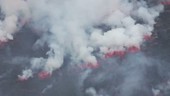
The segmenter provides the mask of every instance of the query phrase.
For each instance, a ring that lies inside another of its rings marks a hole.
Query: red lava
[[[126,52],[121,50],[119,51],[115,51],[109,52],[105,54],[105,58],[110,58],[114,56],[125,57],[123,56],[127,53]]]
[[[133,46],[129,47],[127,51],[133,53],[139,52],[140,50],[140,48],[136,46]]]
[[[41,79],[46,79],[52,76],[51,75],[50,73],[46,71],[41,71],[43,72],[38,73],[38,77]]]
[[[3,47],[8,41],[7,40],[3,41],[1,39],[0,43],[0,47]]]
[[[168,1],[166,1],[160,2],[164,5],[170,5],[170,0]]]
[[[26,81],[29,79],[25,77],[20,77],[22,76],[18,77],[18,81],[22,81],[20,82]]]
[[[85,68],[95,69],[99,67],[99,63],[94,64],[90,63],[86,63],[88,64],[84,64],[80,67]]]
[[[133,46],[129,47],[126,51],[122,50],[118,51],[114,51],[106,53],[104,57],[106,58],[110,58],[114,56],[123,57],[125,56],[127,52],[135,53],[140,51],[140,48],[136,46]],[[150,37],[147,37],[148,40]]]
[[[153,39],[152,36],[148,35],[144,35],[143,39],[146,41],[149,41]]]

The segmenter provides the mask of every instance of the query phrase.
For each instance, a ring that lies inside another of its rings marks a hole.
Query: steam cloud
[[[22,0],[17,0],[13,1],[9,0],[0,0],[0,4],[2,13],[4,14],[4,18],[2,19],[5,19],[0,22],[0,41],[3,42],[7,42],[9,40],[13,40],[13,36],[12,35],[24,25],[29,18],[30,16],[29,9],[27,4],[28,3]]]
[[[163,5],[159,4],[152,6],[148,6],[146,1],[140,0],[139,1],[135,0],[1,0],[0,2],[1,10],[4,15],[4,19],[0,23],[0,41],[5,42],[13,39],[13,34],[19,30],[24,24],[28,24],[33,28],[41,31],[36,33],[42,37],[34,44],[34,48],[38,48],[42,47],[47,46],[51,49],[46,53],[48,57],[34,58],[34,56],[31,60],[31,65],[30,69],[24,70],[22,75],[19,75],[20,78],[27,78],[31,77],[35,70],[43,70],[51,74],[54,70],[58,69],[63,65],[64,59],[68,55],[70,58],[72,63],[79,64],[90,64],[94,66],[98,65],[97,59],[103,58],[105,54],[115,51],[125,51],[129,48],[133,46],[139,49],[141,44],[145,41],[144,36],[151,36],[155,22],[155,19],[163,9]],[[105,31],[100,27],[101,25],[109,27]]]

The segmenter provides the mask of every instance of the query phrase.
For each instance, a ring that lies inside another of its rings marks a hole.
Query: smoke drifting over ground
[[[29,96],[57,96],[82,96],[157,96],[161,94],[160,90],[169,90],[169,88],[162,88],[163,85],[159,82],[167,82],[169,77],[169,71],[161,73],[164,68],[160,65],[162,60],[156,60],[143,52],[144,49],[147,49],[147,40],[151,40],[152,33],[154,30],[155,20],[163,10],[164,6],[158,1],[153,2],[152,0],[147,1],[141,0],[0,0],[1,12],[0,32],[1,54],[1,58],[4,68],[9,68],[10,71],[2,70],[2,78],[1,80],[3,83],[6,77],[9,82],[0,84],[5,88],[1,88],[2,92],[0,92],[3,96],[16,96],[20,95]],[[8,83],[12,84],[16,90],[8,93],[7,89],[9,89]],[[22,84],[14,81],[18,78],[23,82]],[[42,81],[36,77],[38,76],[42,79],[48,78],[46,80]],[[31,86],[34,86],[33,91]]]

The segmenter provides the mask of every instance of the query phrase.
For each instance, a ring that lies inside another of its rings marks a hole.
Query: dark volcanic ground
[[[153,35],[154,39],[152,41],[146,42],[143,46],[143,51],[138,53],[133,54],[129,54],[122,60],[119,58],[114,58],[106,60],[99,60],[102,65],[100,68],[93,70],[82,70],[75,67],[69,66],[69,61],[67,58],[65,61],[65,66],[59,70],[55,71],[52,77],[45,80],[41,80],[35,76],[27,81],[21,82],[17,80],[17,75],[21,73],[22,69],[29,68],[29,57],[35,57],[46,56],[45,53],[49,48],[41,48],[37,50],[32,47],[35,42],[39,37],[33,33],[31,29],[26,26],[17,33],[14,40],[8,43],[1,46],[0,51],[0,96],[94,96],[87,93],[87,89],[92,87],[96,89],[97,93],[95,94],[104,94],[102,96],[154,96],[151,89],[154,88],[161,90],[161,96],[170,96],[170,88],[166,86],[166,82],[170,79],[170,30],[170,8],[167,8],[160,16],[157,20],[157,24],[155,26],[155,30]],[[164,87],[160,89],[159,85]]]

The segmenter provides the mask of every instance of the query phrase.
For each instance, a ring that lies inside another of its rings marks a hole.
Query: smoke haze
[[[3,63],[11,63],[6,67],[11,66],[15,68],[10,70],[17,70],[15,75],[20,81],[31,80],[34,81],[26,81],[26,83],[33,82],[35,85],[44,87],[35,92],[36,95],[41,96],[54,96],[54,92],[57,92],[59,96],[67,96],[71,93],[71,96],[143,96],[157,96],[162,87],[150,84],[150,82],[153,82],[151,76],[155,70],[162,70],[162,68],[158,69],[154,68],[160,65],[161,60],[156,60],[148,56],[139,50],[146,47],[145,45],[151,37],[154,30],[155,20],[164,9],[164,7],[158,0],[154,2],[153,0],[0,0],[1,15],[0,28],[0,44],[8,43],[4,50],[8,53],[7,56],[2,59]],[[42,79],[49,77],[47,81],[38,83],[38,80],[37,76]],[[28,93],[26,94],[29,96],[35,96]],[[36,92],[40,92],[42,94],[36,93]],[[158,73],[162,76],[161,72]],[[156,83],[160,81],[155,81]],[[4,76],[6,76],[7,72]]]

